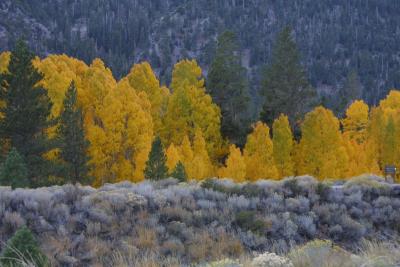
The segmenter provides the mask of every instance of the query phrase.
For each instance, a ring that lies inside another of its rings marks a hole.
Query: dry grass
[[[137,236],[135,240],[135,246],[140,249],[146,251],[156,251],[158,248],[158,244],[157,233],[152,229],[145,227],[141,226],[136,229]]]

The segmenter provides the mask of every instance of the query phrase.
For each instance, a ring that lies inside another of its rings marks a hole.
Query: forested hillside
[[[101,0],[52,1],[48,0],[5,0],[0,2],[0,50],[11,50],[16,39],[24,36],[36,53],[42,56],[52,53],[66,53],[90,63],[96,56],[102,58],[118,78],[127,74],[131,65],[136,62],[146,60],[150,62],[163,83],[170,80],[172,65],[182,58],[196,58],[206,74],[213,58],[218,34],[226,30],[234,30],[239,38],[242,63],[246,68],[254,103],[260,106],[256,99],[260,79],[260,71],[263,65],[271,60],[273,42],[278,32],[287,24],[291,25],[312,85],[317,88],[319,93],[327,96],[328,105],[333,105],[341,87],[352,70],[358,73],[363,89],[363,98],[369,104],[378,104],[379,100],[386,95],[389,89],[400,86],[400,61],[398,47],[400,18],[398,14],[400,10],[400,2],[395,0],[327,0],[315,1],[311,0],[286,2],[267,0],[238,1],[186,0],[125,0],[121,1]]]

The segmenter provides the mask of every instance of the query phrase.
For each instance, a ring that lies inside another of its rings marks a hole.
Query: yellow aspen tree
[[[181,157],[178,150],[174,144],[172,143],[168,148],[166,151],[167,163],[166,161],[167,168],[168,166],[169,173],[173,172],[178,162],[181,161]]]
[[[193,169],[193,162],[194,156],[191,144],[189,139],[187,135],[183,137],[183,139],[182,143],[180,147],[180,155],[188,177],[189,179],[193,179],[193,178],[195,175]]]
[[[383,170],[386,165],[395,165],[400,168],[400,151],[400,91],[395,90],[391,90],[387,97],[381,101],[379,107],[383,114],[384,120],[385,122],[383,138],[381,150],[381,169]]]
[[[47,89],[49,97],[50,97],[53,103],[52,110],[52,115],[56,117],[60,114],[61,109],[65,94],[65,93],[71,82],[73,80],[78,90],[77,100],[80,106],[80,93],[82,90],[82,79],[89,67],[84,62],[65,55],[50,55],[42,60],[36,58],[33,63],[36,68],[42,73],[44,74],[44,78],[42,82],[43,87]]]
[[[188,136],[193,137],[192,132],[192,125],[194,124],[192,121],[191,114],[193,109],[190,97],[187,90],[184,88],[180,88],[174,91],[169,100],[166,115],[164,119],[164,124],[163,131],[161,137],[165,144],[175,143],[177,144],[182,142],[184,136]]]
[[[97,124],[101,121],[98,114],[100,109],[103,107],[105,98],[111,90],[116,89],[117,83],[112,74],[111,70],[107,68],[104,64],[100,59],[95,59],[92,63],[87,71],[86,71],[82,81],[82,87],[78,87],[78,94],[80,100],[82,104],[83,110],[85,114],[85,122],[88,124]],[[80,91],[79,88],[84,89]]]
[[[8,70],[8,66],[10,61],[11,52],[7,51],[0,53],[0,73],[3,73],[7,71]]]
[[[134,65],[129,73],[126,78],[128,79],[130,85],[136,90],[145,92],[148,96],[149,100],[151,104],[151,112],[153,120],[154,128],[156,135],[160,135],[162,124],[162,120],[166,112],[168,98],[169,96],[169,90],[165,87],[160,87],[160,83],[148,62],[142,62],[142,63]]]
[[[191,87],[193,86],[197,88],[204,88],[204,79],[202,79],[202,71],[200,67],[195,60],[188,60],[184,59],[186,60],[182,60],[175,64],[172,74],[172,79],[170,87],[172,91],[174,91],[182,87]]]
[[[369,161],[378,165],[380,170],[373,173],[382,173],[383,170],[386,164],[391,164],[389,159],[395,157],[388,154],[394,154],[394,150],[398,150],[398,148],[392,146],[400,143],[400,138],[399,134],[396,134],[396,141],[392,136],[393,132],[398,130],[400,126],[399,116],[400,108],[400,92],[392,89],[385,99],[381,100],[379,106],[372,109],[370,115],[370,123],[368,129],[368,137],[366,149]],[[387,144],[391,142],[391,146]],[[393,121],[389,123],[390,119]],[[385,132],[389,130],[389,133]]]
[[[144,177],[143,172],[151,147],[153,132],[152,120],[150,111],[151,105],[145,93],[136,93],[126,80],[121,80],[115,88],[109,92],[103,100],[103,104],[97,111],[96,123],[89,125],[88,134],[88,138],[91,143],[89,150],[93,166],[93,174],[96,179],[95,186],[98,186],[106,182],[116,182],[124,180],[136,181],[141,181]]]
[[[396,90],[391,90],[385,99],[381,100],[379,106],[381,108],[384,110],[392,109],[393,110],[400,110],[400,91]]]
[[[278,171],[280,177],[286,177],[294,175],[294,164],[292,156],[293,156],[294,140],[292,132],[290,126],[288,118],[286,115],[281,114],[273,123],[273,153],[274,161]]]
[[[357,100],[350,105],[346,111],[346,117],[342,120],[343,130],[343,135],[350,140],[354,141],[360,144],[365,142],[367,134],[367,129],[369,121],[369,109],[368,105],[361,100]]]
[[[220,131],[220,124],[221,116],[219,107],[213,102],[211,96],[206,93],[204,86],[204,81],[201,77],[201,68],[197,65],[196,61],[183,60],[175,65],[172,78],[171,87],[173,92],[169,99],[167,110],[164,120],[164,130],[162,136],[163,142],[167,144],[174,143],[179,143],[186,134],[193,141],[196,129],[200,128],[203,134],[210,157],[214,160],[221,156],[223,143]]]
[[[8,67],[10,60],[11,53],[7,51],[5,52],[0,53],[0,74],[4,73],[8,71]],[[5,107],[5,103],[2,101],[0,101],[0,108],[4,108]],[[3,115],[1,112],[0,114],[0,119],[4,118],[3,117]]]
[[[82,107],[80,99],[82,94],[82,79],[89,67],[83,62],[74,58],[63,55],[50,55],[41,61],[37,56],[33,61],[33,65],[41,72],[45,75],[41,82],[42,86],[48,91],[48,95],[52,101],[52,117],[59,117],[66,91],[73,80],[77,88],[78,93],[77,96],[77,105]],[[57,159],[58,155],[58,149],[54,149],[46,154],[46,157],[50,159]],[[47,132],[50,137],[54,137],[56,133],[57,125],[48,129]]]
[[[342,120],[343,130],[343,138],[346,150],[349,160],[347,174],[346,176],[351,177],[375,171],[376,169],[376,164],[371,164],[371,160],[368,159],[368,155],[366,151],[367,147],[367,130],[369,123],[369,107],[362,100],[357,100],[350,105],[346,111],[346,117]]]
[[[227,159],[225,163],[225,167],[222,167],[219,171],[219,177],[222,178],[230,178],[234,180],[236,182],[244,182],[246,177],[246,165],[245,160],[241,152],[239,147],[238,149],[235,145],[231,145],[229,148],[229,154]]]
[[[339,128],[339,121],[330,110],[328,110],[320,106],[316,108],[312,111],[305,115],[305,119],[301,127],[302,133],[302,137],[300,142],[298,160],[301,161],[297,164],[299,174],[307,174],[312,175],[320,179],[329,178],[341,178],[344,176],[347,169],[347,164],[348,157],[345,150],[341,134]]]
[[[206,143],[204,139],[203,135],[200,129],[197,129],[195,135],[193,143],[193,152],[194,156],[193,161],[192,167],[193,165],[193,172],[194,174],[193,178],[200,180],[214,176],[213,175],[213,166],[212,164],[206,148]]]
[[[272,141],[270,137],[270,132],[269,127],[265,124],[261,122],[257,122],[253,127],[253,132],[247,136],[247,141],[244,150],[244,158],[246,165],[246,178],[253,181],[260,179],[274,178],[275,180],[278,176],[278,171],[275,165],[273,154],[273,145]]]

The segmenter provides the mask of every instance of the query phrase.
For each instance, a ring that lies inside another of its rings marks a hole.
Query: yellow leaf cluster
[[[244,150],[244,158],[246,166],[246,177],[253,181],[260,179],[272,178],[274,179],[278,178],[278,171],[275,165],[273,154],[273,145],[272,141],[270,137],[270,131],[268,126],[264,123],[258,122],[254,127],[252,133],[247,137],[247,141]]]
[[[142,63],[134,65],[130,72],[126,77],[130,84],[132,88],[139,92],[145,92],[147,95],[151,104],[151,113],[154,125],[154,131],[158,136],[161,132],[162,126],[162,119],[165,115],[169,96],[170,95],[169,90],[165,87],[160,87],[160,83],[148,62],[142,62]]]
[[[294,166],[293,157],[294,141],[292,132],[290,126],[288,117],[282,114],[273,122],[273,155],[275,164],[278,171],[278,177],[288,177],[294,175]]]
[[[318,107],[307,114],[301,128],[302,132],[302,137],[299,146],[297,168],[298,174],[307,174],[312,175],[321,179],[328,178],[342,178],[347,168],[347,155],[344,148],[342,136],[339,127],[339,121],[330,110],[328,110],[322,107]]]
[[[183,140],[184,136],[188,136],[189,140],[193,140],[197,129],[201,130],[206,143],[207,150],[213,161],[222,155],[219,154],[223,145],[223,142],[220,131],[220,123],[221,117],[219,107],[212,102],[212,98],[206,92],[204,86],[204,81],[201,77],[201,70],[195,60],[183,60],[175,65],[173,72],[171,87],[173,92],[169,99],[166,114],[164,120],[163,134],[161,135],[165,144],[173,143],[178,144]]]
[[[227,159],[225,163],[225,167],[220,168],[218,174],[219,177],[224,178],[231,178],[236,182],[244,182],[246,177],[246,163],[244,158],[239,148],[238,149],[235,145],[231,145],[229,148],[229,154]]]

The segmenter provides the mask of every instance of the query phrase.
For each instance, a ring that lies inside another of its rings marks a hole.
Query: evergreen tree
[[[315,103],[315,99],[316,93],[314,88],[312,88],[307,79],[305,71],[300,62],[300,55],[295,42],[292,37],[292,31],[290,27],[285,27],[282,32],[278,35],[273,52],[271,64],[267,66],[263,74],[263,79],[261,87],[261,92],[265,98],[265,102],[261,114],[261,120],[271,125],[274,120],[282,113],[288,115],[291,125],[298,130],[298,123],[306,112],[310,110]]]
[[[221,127],[222,135],[230,140],[231,142],[243,144],[245,141],[246,133],[249,128],[248,113],[249,96],[248,91],[248,84],[246,76],[246,70],[241,64],[241,60],[236,38],[234,32],[226,31],[219,36],[217,46],[215,58],[211,65],[207,81],[207,89],[216,104],[221,108],[222,120]]]
[[[37,241],[30,230],[25,226],[16,231],[14,235],[7,243],[5,248],[0,256],[0,265],[5,267],[18,266],[39,266],[37,267],[47,266],[47,259],[45,255],[41,252]]]
[[[397,161],[399,157],[398,156],[399,152],[398,151],[398,135],[395,123],[393,117],[394,116],[389,116],[386,126],[384,129],[384,140],[382,146],[383,146],[382,153],[382,168],[383,170],[386,165],[393,165],[398,162]]]
[[[47,137],[46,129],[54,123],[48,119],[50,114],[52,105],[46,90],[39,85],[43,77],[35,68],[32,64],[34,56],[28,49],[27,45],[23,42],[19,41],[11,55],[8,72],[1,75],[0,94],[0,98],[6,105],[0,109],[4,116],[0,123],[0,136],[3,140],[7,140],[12,148],[14,146],[26,162],[29,173],[28,174],[31,186],[37,186],[44,183],[53,170],[54,165],[42,156],[54,147],[54,142]]]
[[[171,174],[171,176],[177,179],[181,182],[187,181],[187,176],[184,165],[183,164],[181,161],[179,161],[176,166],[174,170]]]
[[[144,175],[146,179],[159,180],[166,178],[168,175],[168,169],[166,165],[166,158],[161,140],[159,137],[156,137],[152,144],[151,150],[150,152],[148,161],[146,162],[146,166],[144,171]]]
[[[0,185],[7,186],[11,186],[12,188],[25,187],[30,187],[28,176],[28,170],[22,158],[16,149],[12,148],[8,154],[6,159],[2,165],[0,169]]]
[[[358,75],[356,71],[352,70],[348,75],[345,83],[343,87],[340,89],[339,94],[339,101],[337,109],[337,113],[341,116],[343,115],[345,111],[352,102],[361,98],[362,94],[362,86]]]
[[[66,182],[76,183],[78,182],[83,183],[87,182],[89,168],[88,164],[89,158],[87,155],[87,151],[89,144],[85,137],[83,121],[83,116],[81,108],[77,107],[77,92],[74,81],[73,83],[72,81],[66,93],[60,117],[60,123],[58,129],[58,133],[60,140],[60,156],[65,164],[63,176]]]

